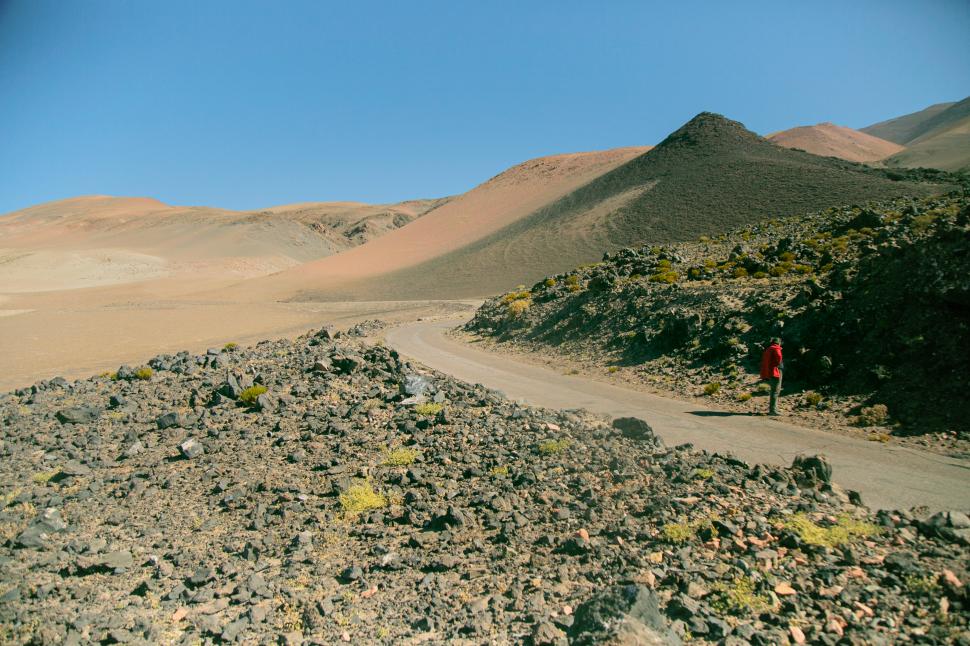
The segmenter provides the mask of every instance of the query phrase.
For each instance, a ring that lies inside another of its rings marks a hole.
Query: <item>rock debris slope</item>
[[[370,346],[323,331],[297,339],[168,356],[82,381],[51,380],[1,396],[0,499],[0,638],[5,643],[204,643],[281,640],[288,644],[371,643],[722,643],[726,644],[943,642],[967,640],[967,562],[970,519],[957,512],[922,518],[907,512],[870,514],[856,497],[828,483],[832,472],[823,458],[801,458],[789,469],[767,468],[682,447],[664,447],[645,422],[627,418],[608,423],[579,412],[540,410],[517,405],[496,393],[409,365],[384,346]]]
[[[787,412],[813,409],[842,411],[859,425],[905,434],[942,433],[970,440],[968,392],[970,382],[970,262],[970,201],[962,190],[947,196],[840,207],[809,215],[773,220],[691,243],[634,247],[606,255],[602,262],[550,277],[528,289],[515,290],[485,303],[467,327],[476,333],[525,347],[550,350],[616,369],[628,366],[662,386],[708,397],[750,411],[765,405],[752,398],[761,352],[769,336],[784,337]]]

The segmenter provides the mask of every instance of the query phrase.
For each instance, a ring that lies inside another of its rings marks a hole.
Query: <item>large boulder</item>
[[[825,457],[817,455],[811,456],[798,455],[794,459],[792,468],[800,485],[805,486],[814,486],[818,484],[827,484],[831,483],[832,471],[831,465]]]
[[[628,584],[613,586],[599,592],[576,609],[574,622],[570,631],[571,643],[589,646],[607,644],[615,646],[664,646],[681,644],[681,640],[670,629],[659,607],[659,603],[653,591],[643,585]]]
[[[624,437],[631,438],[655,447],[660,448],[664,447],[663,441],[657,436],[650,425],[645,421],[641,419],[633,417],[616,418],[612,424],[613,428],[619,430]]]
[[[63,424],[75,424],[90,423],[95,421],[100,417],[101,411],[97,408],[93,406],[77,406],[60,410],[56,414],[57,419]]]

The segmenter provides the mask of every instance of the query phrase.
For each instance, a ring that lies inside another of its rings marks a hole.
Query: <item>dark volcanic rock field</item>
[[[608,423],[583,413],[525,408],[497,394],[407,364],[386,347],[367,346],[323,332],[301,339],[156,358],[145,368],[70,383],[59,379],[0,396],[0,643],[414,643],[653,644],[667,643],[784,644],[968,643],[967,566],[970,520],[960,512],[924,517],[917,512],[869,514],[856,497],[830,484],[826,461],[807,457],[789,469],[768,468],[683,447],[664,448],[644,422],[628,419]]]

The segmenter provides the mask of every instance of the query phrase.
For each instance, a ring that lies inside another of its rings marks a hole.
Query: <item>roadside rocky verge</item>
[[[143,366],[122,366],[116,373],[73,382],[57,378],[0,396],[0,640],[4,643],[403,643],[660,644],[664,643],[787,644],[970,643],[967,580],[970,521],[964,513],[869,512],[855,495],[831,484],[831,470],[823,458],[801,458],[790,468],[765,467],[683,446],[666,448],[644,421],[627,418],[610,422],[579,411],[548,411],[515,404],[499,394],[407,363],[386,347],[367,344],[324,330],[292,340],[156,357]]]
[[[605,255],[604,260],[508,293],[485,303],[464,330],[503,347],[565,357],[659,390],[709,398],[719,406],[745,412],[764,409],[765,388],[756,381],[760,354],[769,336],[782,336],[785,350],[785,413],[816,425],[861,428],[873,441],[904,439],[960,456],[970,455],[970,400],[964,396],[970,386],[970,360],[964,348],[970,347],[970,201],[964,191],[941,197],[901,199],[862,206],[850,206],[749,226],[718,237],[685,244],[629,248]]]

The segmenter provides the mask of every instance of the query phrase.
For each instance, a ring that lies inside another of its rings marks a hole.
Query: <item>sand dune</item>
[[[817,125],[798,127],[769,135],[767,139],[783,147],[800,149],[819,156],[830,156],[856,162],[869,162],[881,160],[903,150],[903,146],[859,131],[829,123],[822,123]]]

